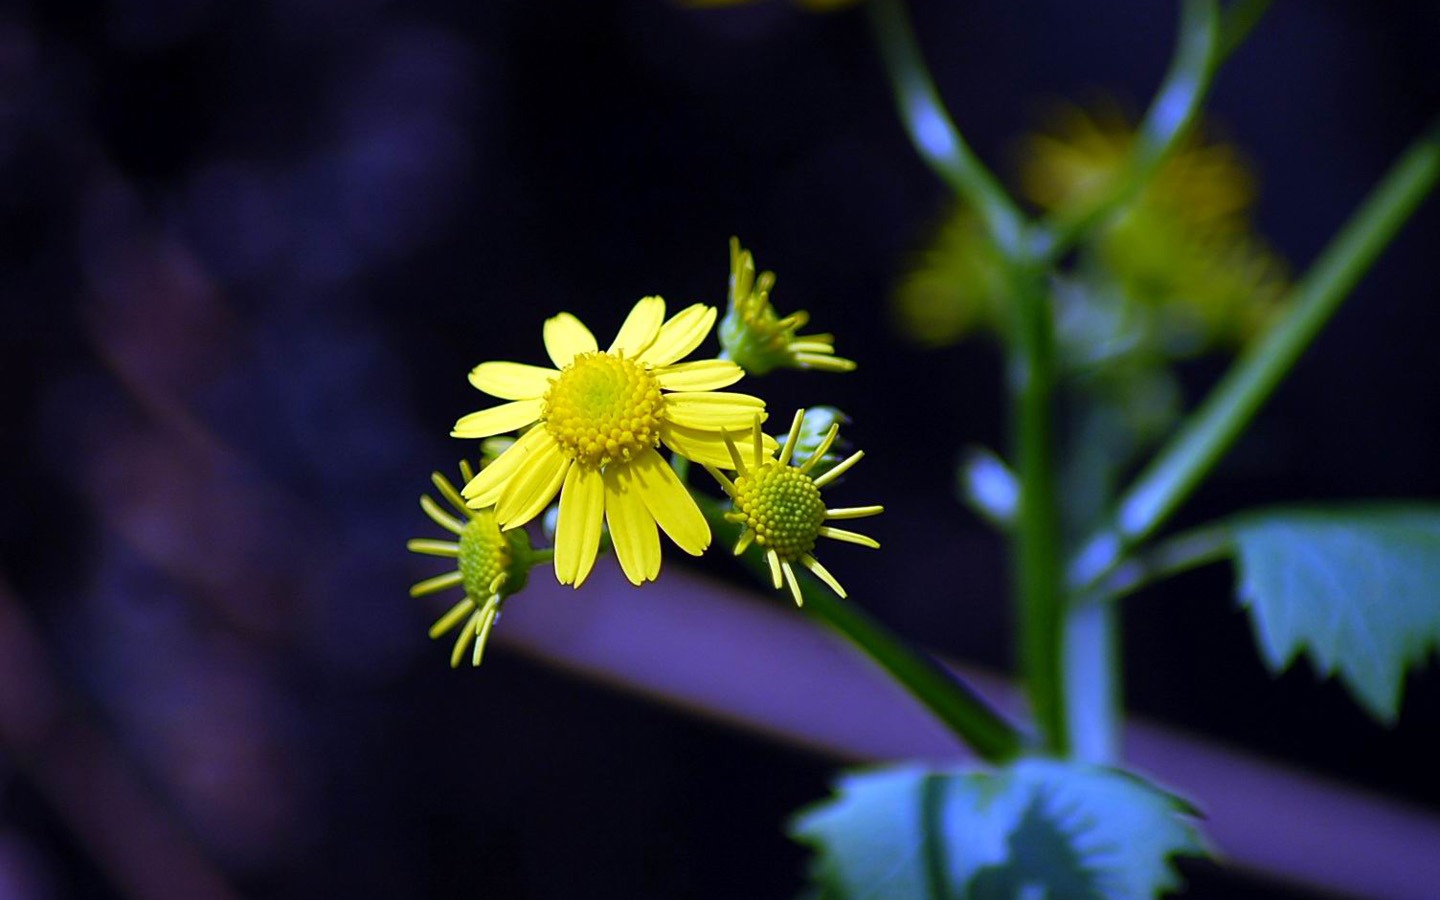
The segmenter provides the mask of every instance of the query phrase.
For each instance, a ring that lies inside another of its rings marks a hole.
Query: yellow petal
[[[633,307],[619,331],[608,352],[621,354],[630,359],[635,359],[651,346],[659,332],[664,318],[665,303],[662,297],[650,296],[642,299]]]
[[[813,480],[815,486],[822,488],[840,476],[864,457],[864,451],[857,451]]]
[[[708,547],[711,537],[709,527],[694,500],[673,470],[655,450],[648,448],[627,464],[635,477],[640,497],[660,528],[685,552],[698,556]]]
[[[477,475],[467,483],[462,492],[470,508],[481,509],[494,505],[504,487],[526,461],[535,453],[540,451],[544,443],[554,444],[554,439],[545,427],[537,427],[527,432]]]
[[[431,539],[411,539],[406,543],[407,550],[420,554],[451,558],[456,558],[459,554],[459,544],[455,542],[443,541]]]
[[[656,370],[655,374],[662,388],[671,391],[712,391],[732,385],[743,377],[744,371],[736,364],[727,360],[709,359],[677,364]]]
[[[839,423],[833,423],[820,443],[803,464],[799,467],[802,472],[808,473],[827,453],[837,438],[839,427]]]
[[[733,498],[738,490],[733,481],[713,466],[709,465],[703,466],[707,471],[721,486],[724,491]]]
[[[591,571],[599,548],[605,503],[604,483],[600,471],[572,464],[562,486],[555,538],[554,562],[557,579],[562,584],[572,584],[578,589]]]
[[[702,429],[740,431],[750,429],[757,414],[763,412],[764,401],[748,395],[728,392],[707,391],[705,392],[673,394],[665,398],[664,416],[668,420],[682,426]]]
[[[641,354],[640,359],[657,367],[669,366],[695,350],[709,333],[717,316],[715,308],[704,304],[695,304],[678,313],[662,325],[659,334],[649,348]]]
[[[812,555],[807,554],[801,557],[801,563],[804,565],[827,585],[842,599],[847,597],[847,593],[829,571],[822,566]]]
[[[789,465],[804,422],[805,409],[799,409],[796,413],[779,457],[778,461],[781,466]]]
[[[421,508],[436,524],[458,536],[463,532],[464,524],[458,519],[451,515],[440,507],[427,495],[422,495],[420,499]]]
[[[482,611],[477,610],[470,617],[457,636],[450,662],[451,668],[457,668],[467,649],[476,636],[479,623],[483,615]]]
[[[496,502],[495,512],[497,523],[504,530],[525,524],[547,506],[559,490],[572,461],[562,453],[552,439],[548,444],[542,444],[539,450],[526,459],[513,477],[509,479]]]
[[[865,535],[843,529],[835,528],[828,526],[821,526],[818,530],[818,535],[863,546],[874,549],[879,549],[880,545],[876,540]]]
[[[429,637],[433,639],[437,638],[453,628],[464,616],[474,610],[477,605],[467,595],[457,603],[443,616],[432,625],[429,631]]]
[[[663,422],[660,429],[660,436],[663,443],[678,455],[702,465],[709,465],[721,470],[734,470],[736,466],[726,445],[722,432],[717,429],[694,428],[678,425],[672,422]],[[766,434],[764,438],[767,453],[773,453],[779,445]]]
[[[634,475],[629,466],[611,466],[604,473],[605,495],[605,513],[618,560],[627,578],[637,586],[658,576],[661,564],[661,550],[656,523],[640,496]]]
[[[543,336],[548,355],[558,369],[564,369],[578,353],[595,352],[599,348],[596,340],[588,328],[570,313],[563,312],[545,321]]]
[[[793,568],[790,562],[787,560],[781,563],[786,582],[798,607],[803,607],[803,596]]]
[[[884,512],[884,507],[880,505],[871,506],[827,509],[825,513],[825,519],[851,519],[877,515]]]
[[[539,398],[514,401],[466,415],[457,421],[452,431],[452,436],[460,438],[483,438],[517,430],[538,420],[543,410],[543,402]]]
[[[558,375],[557,370],[511,362],[487,362],[481,364],[470,372],[469,381],[476,389],[495,397],[508,400],[522,400],[540,398],[548,390],[550,381]]]
[[[461,571],[453,570],[417,583],[411,587],[409,592],[411,597],[419,597],[440,591],[461,584],[463,577]]]
[[[457,512],[467,517],[470,512],[460,494],[449,480],[439,472],[432,472],[432,483]],[[462,475],[466,471],[462,465]]]

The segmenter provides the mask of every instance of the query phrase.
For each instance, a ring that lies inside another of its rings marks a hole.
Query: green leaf
[[[1337,673],[1357,701],[1373,716],[1389,725],[1397,718],[1406,667],[1420,664],[1440,643],[1440,506],[1395,504],[1333,509],[1287,508],[1247,514],[1233,521],[1239,571],[1239,599],[1250,611],[1263,656],[1272,671],[1283,671],[1304,648],[1319,674]]]
[[[1201,855],[1204,851],[1189,805],[1138,778],[1113,769],[1047,759],[1025,759],[998,770],[932,771],[916,765],[843,775],[833,798],[801,813],[792,825],[792,836],[818,850],[812,874],[826,900],[1010,900],[1023,896],[1074,898],[1078,900],[1129,900],[1152,897],[1179,885],[1168,859],[1174,855]]]

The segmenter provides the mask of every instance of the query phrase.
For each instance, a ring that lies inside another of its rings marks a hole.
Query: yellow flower
[[[416,583],[410,590],[411,597],[419,597],[457,586],[464,588],[464,597],[433,625],[429,633],[432,640],[451,630],[464,619],[465,623],[457,636],[451,656],[451,666],[455,668],[473,643],[472,665],[479,666],[491,628],[498,617],[504,600],[524,587],[534,558],[523,530],[502,534],[491,511],[470,509],[452,483],[437,471],[432,474],[432,481],[439,492],[459,514],[458,518],[448,512],[427,495],[421,497],[421,507],[436,524],[457,536],[458,541],[411,539],[406,548],[416,553],[457,559],[457,569]],[[461,474],[467,481],[475,476],[468,462],[460,462]]]
[[[817,477],[811,474],[836,439],[840,425],[832,424],[824,439],[802,465],[791,466],[791,459],[804,424],[805,410],[797,411],[790,432],[777,460],[765,446],[758,416],[752,424],[749,464],[727,433],[726,445],[737,474],[733,481],[709,464],[705,466],[732,499],[733,509],[725,518],[745,526],[733,552],[738,555],[754,543],[764,549],[776,590],[787,584],[798,606],[804,602],[792,565],[798,562],[810,570],[841,597],[847,596],[843,588],[815,558],[812,551],[820,536],[878,549],[879,543],[870,537],[824,524],[828,521],[872,516],[883,512],[883,506],[826,508],[820,490],[862,459],[864,451],[858,451]]]
[[[1021,189],[1034,203],[1049,211],[1081,206],[1102,194],[1127,165],[1136,137],[1134,126],[1111,104],[1100,104],[1091,112],[1075,107],[1062,107],[1056,114],[1050,130],[1030,136],[1024,143],[1020,176]],[[1161,207],[1192,231],[1248,227],[1246,216],[1257,194],[1254,177],[1233,146],[1207,141],[1193,133],[1177,146],[1153,177],[1136,203]]]
[[[731,268],[728,309],[719,329],[721,343],[727,355],[750,374],[761,375],[780,367],[845,372],[856,369],[855,361],[835,356],[833,336],[828,334],[797,335],[796,331],[809,321],[809,314],[801,310],[781,318],[769,300],[769,293],[775,282],[774,273],[767,271],[756,276],[756,269],[751,252],[742,249],[737,238],[730,239]]]
[[[1243,344],[1273,315],[1286,288],[1285,266],[1254,232],[1248,216],[1256,195],[1255,178],[1234,148],[1193,135],[1176,147],[1138,197],[1096,233],[1094,247],[1106,270],[1128,298],[1153,309],[1151,330],[1170,355],[1185,356],[1213,343]],[[1133,127],[1114,108],[1104,107],[1092,114],[1073,108],[1063,111],[1050,132],[1033,136],[1026,142],[1020,179],[1023,191],[1034,203],[1051,212],[1081,209],[1099,197],[1126,166],[1136,137]]]
[[[897,323],[908,337],[926,346],[941,346],[953,343],[970,331],[984,326],[1003,330],[1004,304],[1008,296],[1003,263],[978,218],[961,204],[953,209],[944,220],[930,245],[917,254],[909,271],[898,281],[893,293],[893,309]]]
[[[657,577],[661,560],[657,525],[684,551],[697,556],[710,544],[710,530],[689,491],[655,448],[662,443],[678,455],[703,464],[729,467],[723,432],[744,427],[765,408],[760,398],[715,390],[736,383],[744,374],[736,363],[714,359],[678,362],[697,348],[714,326],[716,309],[696,303],[665,321],[665,302],[659,297],[645,297],[634,306],[608,350],[600,351],[592,333],[574,316],[565,312],[545,321],[544,344],[555,369],[510,362],[482,362],[468,376],[477,390],[510,402],[461,417],[451,434],[463,438],[484,438],[534,425],[465,487],[463,494],[472,508],[492,507],[500,529],[513,529],[528,522],[560,495],[554,562],[557,580],[578,587],[590,573],[600,544],[602,523],[607,524],[622,569],[634,585]]]

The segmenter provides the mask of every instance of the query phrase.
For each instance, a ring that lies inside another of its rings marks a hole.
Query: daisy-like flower
[[[764,549],[776,590],[787,584],[797,605],[803,605],[803,597],[793,568],[796,562],[806,567],[842,598],[847,594],[838,582],[814,557],[813,550],[820,536],[878,549],[878,542],[867,536],[827,525],[827,521],[868,517],[884,512],[882,505],[827,509],[820,491],[861,459],[864,451],[858,451],[815,478],[810,473],[834,444],[840,425],[833,423],[820,444],[801,465],[791,466],[792,456],[804,424],[805,410],[799,410],[778,458],[772,458],[764,445],[759,418],[752,421],[749,462],[727,433],[726,445],[737,474],[733,481],[712,465],[705,466],[732,499],[733,509],[725,518],[745,526],[733,552],[739,556],[753,543]]]
[[[741,248],[737,237],[730,240],[731,269],[727,312],[719,328],[721,344],[727,355],[751,374],[762,375],[780,367],[845,372],[856,369],[854,361],[834,355],[834,338],[830,334],[798,335],[797,330],[809,322],[809,314],[801,310],[781,318],[768,298],[775,281],[774,273],[766,271],[757,275],[754,261],[750,252]]]
[[[610,347],[602,352],[591,332],[574,316],[563,312],[544,323],[544,344],[555,369],[510,362],[482,362],[468,376],[476,389],[509,402],[460,418],[451,434],[463,438],[484,438],[534,425],[464,487],[463,495],[474,509],[492,507],[500,529],[513,529],[531,520],[560,495],[554,559],[557,580],[579,587],[591,571],[600,545],[602,522],[606,523],[626,578],[636,585],[658,577],[661,555],[657,527],[684,551],[699,556],[710,543],[710,530],[691,495],[656,449],[661,443],[680,456],[702,464],[730,468],[724,432],[744,428],[765,409],[762,399],[718,390],[741,379],[744,371],[733,362],[711,359],[679,363],[709,335],[717,315],[715,308],[695,303],[666,320],[664,300],[648,296],[635,304]]]
[[[433,522],[456,536],[457,540],[411,539],[406,547],[414,553],[457,559],[456,569],[415,584],[410,590],[411,597],[421,597],[456,586],[463,587],[464,597],[433,625],[429,633],[434,640],[463,622],[452,651],[451,666],[456,667],[472,645],[472,665],[479,666],[491,628],[498,617],[504,600],[523,588],[536,557],[523,530],[502,534],[491,511],[470,509],[454,485],[438,471],[431,476],[436,489],[457,512],[458,517],[445,510],[428,495],[422,495],[420,505]],[[468,481],[476,475],[468,462],[460,462],[461,475]]]

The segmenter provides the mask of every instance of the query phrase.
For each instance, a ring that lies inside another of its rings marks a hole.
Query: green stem
[[[1166,539],[1145,552],[1132,556],[1112,570],[1084,602],[1110,604],[1155,583],[1201,566],[1222,560],[1233,554],[1234,546],[1231,530],[1223,526],[1211,525],[1182,532]]]
[[[1064,602],[1061,573],[1061,532],[1053,432],[1054,357],[1054,323],[1045,282],[1045,269],[1033,264],[1017,263],[1010,268],[1015,295],[1016,327],[1009,360],[1015,450],[1020,488],[1019,516],[1012,534],[1012,577],[1019,604],[1019,653],[1022,670],[1041,739],[1047,749],[1064,756],[1068,745],[1063,678],[1063,626]]]
[[[1015,759],[1024,749],[1026,741],[1021,733],[958,678],[927,655],[920,653],[859,607],[836,596],[802,570],[797,571],[805,601],[804,611],[845,636],[900,684],[987,762],[999,764]],[[721,544],[735,542],[740,528],[725,518],[721,503],[702,494],[694,497]],[[767,585],[770,580],[770,572],[758,547],[751,546],[742,559]]]
[[[1292,292],[1285,315],[1236,362],[1185,425],[1122,497],[1114,523],[1088,541],[1071,567],[1071,583],[1078,587],[1092,586],[1118,564],[1127,548],[1144,539],[1165,521],[1221,458],[1350,292],[1440,178],[1440,123],[1438,119],[1396,162],[1326,248]]]
[[[1229,530],[1219,525],[1177,534],[1141,556],[1131,558],[1121,565],[1094,592],[1071,601],[1065,619],[1065,663],[1068,723],[1072,756],[1082,761],[1110,766],[1120,763],[1120,722],[1123,708],[1121,658],[1118,641],[1121,607],[1117,600],[1155,582],[1193,568],[1225,558],[1234,551]]]
[[[1064,661],[1068,741],[1072,757],[1082,761],[1102,765],[1118,764],[1120,753],[1121,687],[1120,656],[1118,644],[1120,606],[1108,603],[1080,603],[1071,605],[1066,612],[1064,624]]]
[[[1025,218],[997,180],[968,146],[945,108],[922,57],[902,0],[873,0],[868,5],[881,56],[894,93],[896,105],[909,138],[923,160],[983,219],[991,238],[1006,256],[1017,257],[1023,250],[1022,243],[1026,235]]]
[[[1122,703],[1120,654],[1118,646],[1122,610],[1118,605],[1082,602],[1070,597],[1064,612],[1063,661],[1067,733],[1073,758],[1102,766],[1119,763]],[[1072,419],[1061,453],[1063,533],[1069,542],[1093,529],[1113,506],[1118,479],[1134,450],[1136,438],[1121,413],[1082,390],[1066,398]]]
[[[1218,525],[1180,533],[1118,567],[1095,592],[1071,601],[1065,619],[1065,664],[1068,722],[1072,756],[1094,764],[1113,765],[1120,761],[1120,724],[1123,705],[1121,667],[1118,639],[1121,606],[1115,601],[1146,586],[1179,573],[1227,557],[1234,550],[1229,530]]]
[[[1219,10],[1215,0],[1186,0],[1182,10],[1175,54],[1171,66],[1139,128],[1128,161],[1111,185],[1092,202],[1073,210],[1063,211],[1046,223],[1049,241],[1044,250],[1048,260],[1057,260],[1096,225],[1136,197],[1193,124],[1223,55]],[[1237,43],[1249,29],[1242,19],[1230,35]],[[1250,9],[1254,3],[1244,6],[1257,21],[1260,13]]]
[[[1225,14],[1221,37],[1218,62],[1222,63],[1242,45],[1270,7],[1272,0],[1237,0]]]

